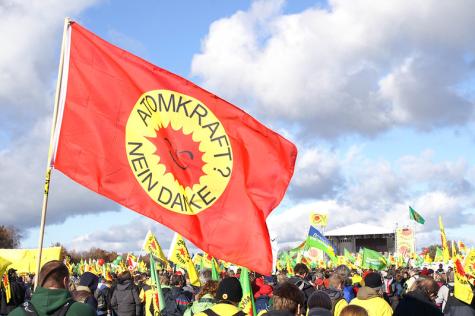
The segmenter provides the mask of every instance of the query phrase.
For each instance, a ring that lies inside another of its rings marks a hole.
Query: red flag
[[[293,173],[297,150],[293,144],[263,125],[240,109],[184,79],[145,61],[105,41],[74,22],[70,27],[71,33],[67,88],[54,166],[70,178],[92,190],[165,225],[184,236],[200,248],[213,256],[264,274],[271,272],[272,256],[270,241],[265,219],[281,201]]]

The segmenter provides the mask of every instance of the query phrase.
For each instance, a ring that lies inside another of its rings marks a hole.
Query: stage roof
[[[379,226],[375,226],[367,224],[361,223],[356,223],[350,225],[331,230],[324,233],[325,236],[344,236],[367,235],[390,234],[394,233],[394,229]]]

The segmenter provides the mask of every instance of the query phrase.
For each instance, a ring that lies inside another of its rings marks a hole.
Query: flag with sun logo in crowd
[[[310,225],[318,227],[318,226],[323,227],[327,226],[328,222],[328,216],[327,214],[317,213],[311,213],[310,216]]]
[[[284,196],[293,173],[297,152],[296,146],[235,106],[189,81],[152,64],[103,40],[74,21],[66,21],[66,31],[60,71],[58,107],[53,120],[55,124],[49,173],[53,167],[78,183],[174,230],[214,257],[219,258],[264,274],[271,273],[273,257],[266,218],[277,207]]]
[[[200,286],[199,278],[194,264],[190,256],[184,240],[182,236],[177,233],[175,233],[174,237],[171,244],[169,252],[169,260],[177,265],[177,266],[186,270],[188,274],[190,280],[190,284],[194,286]]]

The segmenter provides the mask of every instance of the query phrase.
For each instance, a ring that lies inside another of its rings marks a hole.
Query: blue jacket
[[[354,297],[355,299],[355,295],[353,290],[353,286],[349,285],[350,286],[345,286],[343,290],[344,298],[347,302],[348,304]]]

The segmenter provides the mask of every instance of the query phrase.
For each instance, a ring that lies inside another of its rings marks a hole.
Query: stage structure
[[[361,223],[357,223],[325,232],[324,235],[334,244],[336,255],[343,255],[345,247],[349,252],[356,253],[363,247],[372,249],[382,253],[395,253],[395,229],[388,228]]]

